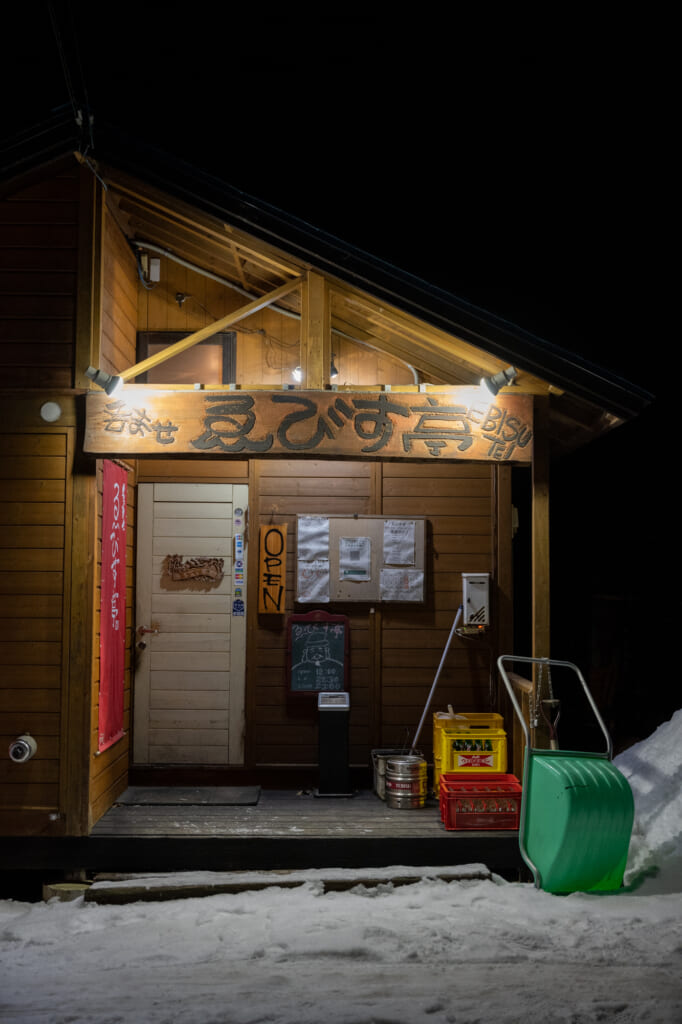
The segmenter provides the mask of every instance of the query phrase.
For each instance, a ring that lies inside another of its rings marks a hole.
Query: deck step
[[[426,878],[447,882],[492,879],[492,872],[483,864],[471,864],[445,869],[441,867],[395,867],[381,871],[376,869],[300,870],[279,870],[255,872],[179,872],[168,875],[142,874],[99,874],[83,893],[85,902],[103,904],[121,904],[143,901],[162,901],[257,891],[269,888],[295,888],[311,882],[321,887],[322,892],[346,891],[358,886],[373,888],[385,885],[396,887],[412,884]]]

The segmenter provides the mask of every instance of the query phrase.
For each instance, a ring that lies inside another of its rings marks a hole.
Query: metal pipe
[[[420,721],[410,749],[410,754],[414,751],[433,697],[451,642],[459,622],[464,607],[461,604],[458,609],[439,665]]]

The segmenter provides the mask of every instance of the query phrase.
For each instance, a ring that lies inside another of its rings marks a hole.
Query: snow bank
[[[624,880],[626,885],[641,885],[644,892],[682,892],[682,708],[669,721],[659,726],[651,736],[627,749],[614,759],[614,764],[628,780],[632,789],[635,803],[635,819]]]

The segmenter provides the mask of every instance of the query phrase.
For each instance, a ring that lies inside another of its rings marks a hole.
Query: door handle
[[[147,634],[157,635],[161,632],[158,624],[152,623],[152,627],[140,626],[137,629],[138,640],[136,645],[139,650],[145,650],[147,646],[144,636]]]

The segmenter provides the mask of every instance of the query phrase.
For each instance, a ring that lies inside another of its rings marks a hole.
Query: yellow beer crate
[[[466,713],[436,712],[433,716],[433,742],[434,764],[433,791],[439,794],[439,781],[442,773],[505,773],[507,768],[507,741],[503,717],[496,713]]]

